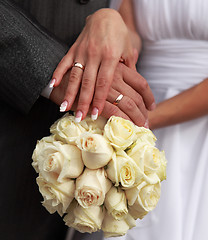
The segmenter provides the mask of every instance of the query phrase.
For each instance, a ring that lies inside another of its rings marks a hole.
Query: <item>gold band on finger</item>
[[[120,94],[115,100],[113,103],[113,105],[117,106],[124,96],[122,95],[124,94]]]
[[[83,70],[84,72],[85,66],[78,62],[75,62],[72,67],[77,67]]]
[[[125,59],[121,56],[119,61],[120,63],[124,63],[125,65]]]

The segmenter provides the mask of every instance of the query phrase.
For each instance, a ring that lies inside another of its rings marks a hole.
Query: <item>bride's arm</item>
[[[185,91],[180,94],[158,104],[155,110],[148,113],[149,117],[149,123],[150,129],[154,129],[183,122],[197,118],[202,116],[208,114],[208,78],[199,84]],[[129,29],[130,35],[132,39],[134,47],[140,52],[141,46],[141,41],[138,34],[136,30],[134,18],[132,0],[123,0],[122,4],[119,10],[121,15]]]
[[[208,78],[203,81],[195,86],[173,97],[158,104],[154,111],[149,112],[149,123],[150,129],[155,129],[191,120],[202,116],[208,114]]]
[[[134,13],[133,8],[133,4],[131,0],[123,0],[121,5],[119,9],[119,12],[122,17],[128,28],[130,37],[134,47],[137,51],[137,55],[138,55],[141,49],[141,40],[137,32],[135,24]]]

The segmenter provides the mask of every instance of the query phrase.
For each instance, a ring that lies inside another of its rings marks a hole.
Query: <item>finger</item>
[[[142,97],[146,107],[148,110],[152,110],[155,109],[155,102],[153,94],[147,82],[140,74],[135,71],[133,71],[127,67],[123,64],[120,65],[122,66],[120,66],[122,70],[123,76],[124,81],[138,92]]]
[[[109,61],[109,59],[105,58],[101,63],[96,82],[94,98],[93,97],[92,108],[93,109],[92,111],[97,108],[99,115],[102,111],[109,91],[110,86],[112,82],[115,70],[117,65],[119,61],[119,59],[116,59]]]
[[[134,70],[136,70],[136,65],[135,67],[136,62],[135,61],[135,56],[134,51],[131,47],[130,50],[129,50],[127,55],[122,55],[124,60],[124,64],[128,67]]]
[[[51,84],[52,84],[51,87],[57,87],[60,83],[65,73],[72,67],[74,56],[74,47],[76,46],[73,46],[62,59],[58,65],[57,66],[53,74]]]
[[[139,126],[143,126],[148,127],[147,124],[148,124],[146,119],[136,104],[131,98],[127,96],[123,96],[123,97],[118,104],[117,107],[129,117],[135,124]],[[107,99],[109,102],[114,103],[115,99],[121,94],[115,90],[112,88],[111,88]]]
[[[128,120],[131,120],[125,113],[121,111],[118,107],[107,101],[106,101],[104,105],[103,111],[102,111],[101,115],[107,119],[111,117],[112,116],[116,116],[121,117]]]
[[[137,92],[131,87],[123,81],[119,81],[119,85],[117,82],[113,82],[111,87],[119,93],[123,94],[123,95],[128,97],[132,99],[136,104],[137,106],[140,110],[142,114],[145,118],[147,121],[148,113],[147,115],[147,110],[143,101],[143,99],[139,93]]]
[[[69,76],[68,85],[65,94],[64,100],[60,107],[60,111],[69,111],[72,106],[77,95],[79,90],[82,77],[84,69],[81,69],[81,67],[75,67],[78,66],[85,66],[80,62],[84,62],[81,60],[75,62],[80,64],[73,67],[72,68]]]
[[[138,50],[135,48],[133,49],[134,59],[135,64],[136,64],[138,60],[139,54]]]
[[[80,119],[84,119],[86,116],[88,112],[94,93],[95,86],[97,74],[99,67],[99,61],[95,61],[95,59],[91,60],[89,60],[85,68],[85,70],[82,77],[82,80],[80,92],[77,109],[77,113],[80,112],[82,113],[82,118]],[[98,110],[93,110],[97,112],[95,112],[96,118],[98,114]]]
[[[66,54],[62,59],[56,68],[53,74],[53,75],[51,83],[54,87],[57,87],[60,83],[61,82],[64,75],[72,66],[74,62],[74,58],[75,54],[76,53],[83,35],[83,32],[80,33],[80,34],[73,45],[71,46],[69,50]],[[82,52],[82,49],[81,50]]]

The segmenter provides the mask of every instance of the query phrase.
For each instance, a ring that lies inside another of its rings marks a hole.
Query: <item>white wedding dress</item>
[[[108,238],[113,240],[208,240],[208,115],[194,120],[161,129],[154,132],[158,139],[157,143],[160,150],[165,150],[168,162],[167,169],[167,179],[162,184],[161,198],[156,208],[142,220],[137,220],[137,226],[129,231],[125,236],[116,238]],[[171,97],[196,84],[208,77],[208,0],[134,0],[134,9],[138,31],[143,41],[143,47],[141,57],[138,66],[138,72],[146,78],[155,96],[156,101],[159,102]]]

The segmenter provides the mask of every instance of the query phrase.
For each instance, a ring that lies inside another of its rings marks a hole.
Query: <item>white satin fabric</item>
[[[159,129],[155,133],[158,139],[157,143],[159,148],[165,150],[168,162],[167,171],[167,180],[162,183],[162,191],[161,198],[156,208],[142,220],[137,220],[137,226],[128,232],[125,236],[117,238],[109,238],[113,240],[208,240],[208,115],[185,123]],[[208,77],[208,0],[133,0],[138,31],[143,41],[143,47],[141,57],[138,66],[138,71],[146,78],[152,89],[157,102],[163,101],[200,82],[204,79]]]

